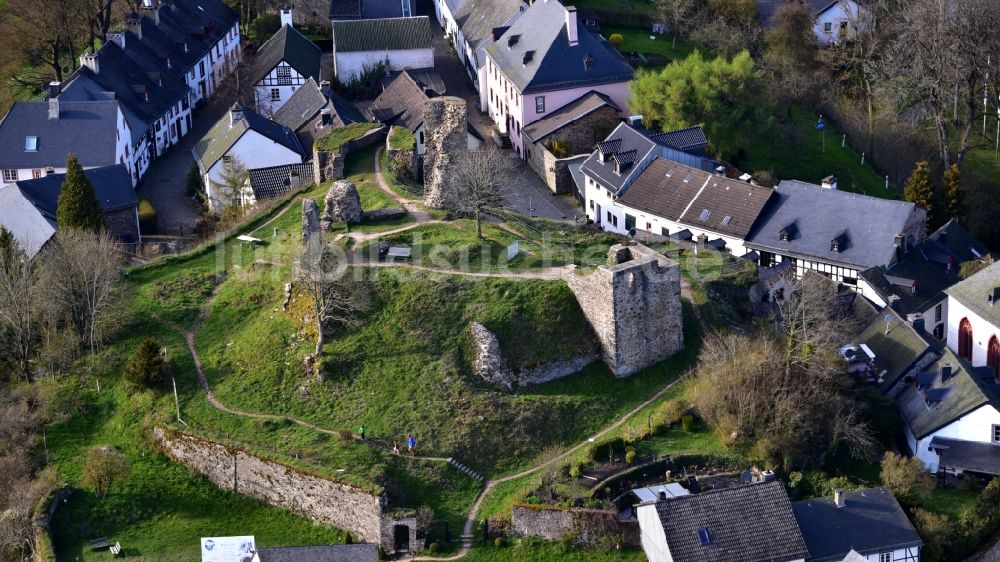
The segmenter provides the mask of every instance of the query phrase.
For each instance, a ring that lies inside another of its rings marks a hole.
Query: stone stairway
[[[464,549],[472,548],[472,544],[475,538],[475,536],[471,534],[464,534],[460,536],[461,542],[461,547]]]
[[[476,471],[465,465],[453,457],[448,459],[449,463],[460,471],[472,478],[479,481],[485,481],[484,477]]]

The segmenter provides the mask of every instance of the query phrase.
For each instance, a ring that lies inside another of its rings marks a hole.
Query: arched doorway
[[[960,323],[958,333],[958,352],[959,356],[971,361],[972,359],[972,349],[973,337],[971,324],[967,318],[963,318]]]
[[[994,375],[1000,380],[1000,341],[995,334],[989,341],[987,353],[987,365],[994,371]]]

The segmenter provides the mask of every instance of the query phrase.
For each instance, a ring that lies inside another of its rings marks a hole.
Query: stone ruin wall
[[[303,244],[307,243],[313,235],[321,233],[321,225],[318,207],[315,201],[311,198],[304,198],[302,202],[302,240]]]
[[[319,184],[325,181],[343,179],[345,175],[345,163],[347,156],[351,153],[385,141],[388,129],[383,125],[347,142],[336,151],[322,151],[313,146],[313,167],[314,183]]]
[[[462,154],[468,150],[467,139],[467,116],[466,101],[460,98],[447,96],[429,99],[426,103],[424,113],[424,124],[425,146],[423,166],[424,190],[424,203],[429,207],[441,209],[451,208],[458,189],[455,178],[454,168]]]
[[[415,145],[407,149],[393,148],[389,142],[393,135],[394,130],[400,125],[393,125],[390,129],[386,139],[385,148],[387,156],[387,161],[400,169],[407,171],[413,178],[417,178],[417,164],[418,160]]]
[[[615,511],[579,508],[559,508],[555,507],[515,505],[512,510],[511,522],[512,534],[516,536],[536,537],[551,541],[560,541],[575,533],[575,543],[585,545],[599,545],[611,535],[621,535],[623,546],[641,547],[639,526],[636,521],[619,521]]]
[[[635,244],[630,246],[616,245],[609,250],[609,265],[600,266],[590,275],[567,275],[567,281],[601,344],[603,358],[616,377],[626,377],[671,356],[683,347],[682,309],[680,299],[680,269],[677,263],[642,245]]]
[[[387,501],[384,495],[376,495],[352,486],[319,477],[278,462],[257,457],[243,450],[162,428],[156,428],[153,433],[157,445],[167,456],[201,475],[220,488],[253,497],[311,519],[348,531],[357,540],[381,545],[389,551],[393,545],[393,525],[408,523],[407,519],[399,519],[385,512]],[[415,520],[411,526],[410,550],[416,550]]]
[[[477,322],[473,322],[470,327],[474,358],[473,371],[489,383],[497,385],[509,391],[516,388],[545,383],[575,374],[600,357],[597,353],[582,355],[564,360],[556,360],[529,368],[517,370],[512,369],[503,354],[498,339],[488,328]]]

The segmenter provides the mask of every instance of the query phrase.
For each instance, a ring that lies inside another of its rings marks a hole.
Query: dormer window
[[[508,49],[510,49],[516,45],[518,43],[520,35],[516,34],[512,35],[508,38]]]
[[[38,142],[38,136],[25,136],[25,152],[37,152]]]
[[[831,241],[831,251],[834,252],[839,252],[840,250],[840,245],[839,240],[835,239]]]
[[[532,51],[526,51],[523,56],[522,60],[522,64],[526,66],[528,64],[533,60],[534,55],[535,51],[531,50]]]
[[[787,229],[782,229],[779,233],[779,237],[780,241],[784,242],[788,242],[790,238],[790,234]]]

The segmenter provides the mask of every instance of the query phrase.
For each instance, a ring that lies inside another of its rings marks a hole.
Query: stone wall
[[[530,146],[527,159],[528,165],[554,194],[564,194],[575,193],[576,187],[569,169],[569,164],[576,161],[581,161],[587,158],[589,154],[576,155],[565,158],[557,158],[544,146],[539,143]]]
[[[356,224],[362,222],[363,214],[359,194],[355,185],[351,182],[343,180],[338,180],[331,185],[324,199],[324,211],[319,224],[324,232],[329,232],[333,224],[341,222],[349,224]]]
[[[454,207],[454,202],[458,189],[455,178],[454,169],[462,155],[468,150],[467,131],[467,112],[465,100],[455,97],[445,96],[431,99],[425,103],[424,118],[425,149],[423,161],[424,201],[427,206],[441,209]]]
[[[261,458],[240,449],[209,441],[193,436],[156,427],[154,435],[157,445],[166,455],[204,477],[220,488],[247,495],[307,517],[350,532],[355,539],[383,545],[388,551],[394,548],[391,534],[387,538],[383,529],[392,527],[400,520],[391,513],[386,514],[387,500],[384,494],[373,494],[352,486],[322,478],[278,462]],[[411,536],[410,550],[418,549],[414,532]]]
[[[615,108],[604,106],[580,118],[568,123],[552,133],[535,140],[529,147],[527,160],[529,165],[554,194],[573,193],[574,184],[567,165],[581,155],[589,155],[596,144],[606,138],[620,122],[619,112]],[[561,157],[557,157],[547,146],[553,141],[561,143],[565,151]]]
[[[609,251],[609,265],[600,266],[590,275],[567,275],[567,281],[601,344],[602,357],[616,377],[626,377],[669,357],[683,348],[682,311],[680,297],[680,271],[677,263],[640,244],[613,246]]]
[[[632,521],[619,521],[616,512],[611,510],[514,505],[511,519],[512,535],[536,537],[552,541],[561,541],[565,537],[574,536],[576,544],[598,545],[611,539],[613,535],[618,535],[621,546],[640,547],[639,530],[638,522]]]
[[[515,372],[503,355],[498,339],[488,328],[477,322],[473,322],[470,326],[471,337],[474,357],[473,371],[489,383],[499,386],[509,391],[515,388],[545,383],[575,374],[599,358],[598,354],[588,354],[565,360],[558,360]]]
[[[418,174],[416,168],[417,161],[416,145],[406,148],[394,148],[390,142],[394,132],[400,126],[392,126],[390,129],[386,139],[386,147],[387,161],[390,165],[395,167],[400,170],[405,170],[411,177],[416,178]]]
[[[388,129],[387,127],[381,126],[347,142],[335,151],[328,151],[318,150],[314,144],[313,151],[313,166],[314,182],[318,184],[330,180],[339,180],[345,177],[344,167],[347,156],[351,153],[385,141]]]
[[[313,235],[321,232],[320,220],[318,207],[315,201],[311,198],[304,198],[302,204],[302,242],[306,243]]]
[[[103,216],[105,224],[110,234],[117,236],[128,235],[132,236],[132,241],[139,242],[140,238],[137,211],[136,207],[128,207],[128,208],[105,212]]]

